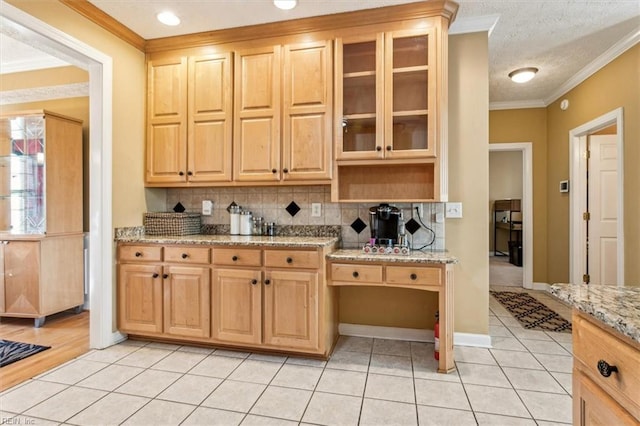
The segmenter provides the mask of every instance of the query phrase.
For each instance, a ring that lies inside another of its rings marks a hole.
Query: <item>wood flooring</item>
[[[33,319],[11,318],[0,318],[0,338],[20,342],[51,346],[51,348],[42,352],[0,368],[0,392],[4,390],[38,375],[85,353],[89,351],[89,312],[85,311],[77,315],[69,311],[47,317],[45,324],[39,328],[35,328]]]

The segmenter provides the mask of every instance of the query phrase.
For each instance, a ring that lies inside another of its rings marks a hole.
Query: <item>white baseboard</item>
[[[402,340],[433,343],[434,341],[434,330],[391,327],[377,326],[343,323],[339,323],[339,335],[397,340]],[[454,345],[463,346],[473,346],[478,347],[491,348],[491,338],[489,335],[454,332]]]
[[[550,286],[548,283],[534,282],[533,283],[533,290],[541,290],[549,292],[550,290]]]

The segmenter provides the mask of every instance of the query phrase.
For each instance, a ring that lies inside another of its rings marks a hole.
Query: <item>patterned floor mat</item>
[[[571,332],[571,323],[527,293],[519,292],[497,291],[490,291],[490,293],[502,305],[527,329],[535,329],[556,332]]]
[[[0,367],[3,367],[12,363],[28,357],[35,354],[50,348],[49,346],[44,346],[26,343],[17,342],[1,339],[0,340]]]

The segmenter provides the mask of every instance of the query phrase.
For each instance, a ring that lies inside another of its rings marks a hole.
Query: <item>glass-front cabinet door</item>
[[[337,159],[425,158],[435,156],[433,114],[429,113],[435,111],[435,81],[429,79],[429,66],[435,63],[435,51],[429,48],[435,31],[428,29],[380,33],[369,38],[337,40],[337,71],[336,94],[342,105],[337,108],[336,125]]]
[[[0,119],[0,233],[23,234],[44,234],[46,230],[45,216],[45,146],[45,120],[42,115],[27,115],[19,117],[4,118]]]

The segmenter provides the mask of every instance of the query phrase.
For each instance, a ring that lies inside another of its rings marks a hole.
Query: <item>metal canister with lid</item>
[[[242,211],[240,214],[240,235],[252,235],[253,227],[252,215],[251,211]]]

